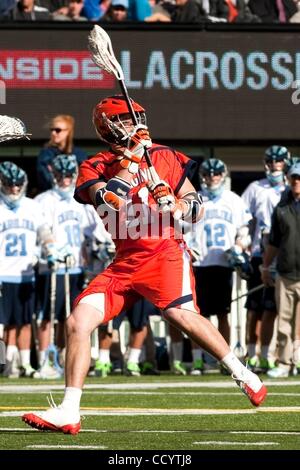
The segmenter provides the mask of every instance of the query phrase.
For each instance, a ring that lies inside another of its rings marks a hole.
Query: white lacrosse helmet
[[[200,167],[200,173],[202,181],[201,184],[203,190],[207,195],[210,199],[212,199],[222,194],[228,172],[225,164],[222,160],[214,158],[209,158],[202,163]],[[218,182],[213,182],[212,177],[216,175],[222,176]]]
[[[75,185],[78,173],[78,166],[76,156],[72,154],[71,155],[65,154],[58,154],[53,160],[51,164],[52,173],[53,177],[53,188],[59,193],[62,198],[68,199],[72,197],[75,189]],[[65,184],[64,178],[70,178],[69,184]]]
[[[266,149],[264,158],[265,170],[266,177],[268,180],[271,186],[275,186],[284,183],[285,177],[285,170],[289,163],[290,158],[290,154],[287,148],[283,146],[276,145],[272,145],[272,146]],[[276,168],[275,164],[282,162],[281,169]]]
[[[0,196],[4,201],[9,208],[12,209],[18,207],[22,198],[26,192],[28,181],[25,171],[12,162],[7,161],[0,163]],[[17,186],[21,189],[15,193],[12,192],[12,188]]]

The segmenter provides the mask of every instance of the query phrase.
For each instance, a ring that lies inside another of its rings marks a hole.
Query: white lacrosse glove
[[[126,148],[124,148],[123,153],[123,158],[121,158],[120,163],[121,167],[127,169],[131,174],[136,174],[139,168],[139,165],[142,159],[147,148],[151,148],[152,144],[148,129],[145,125],[140,125],[135,126],[133,131],[129,136]]]

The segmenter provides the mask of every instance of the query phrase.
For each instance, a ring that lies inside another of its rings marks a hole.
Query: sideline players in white
[[[259,268],[262,263],[262,233],[268,231],[267,226],[270,226],[270,219],[275,203],[279,202],[282,192],[285,188],[285,178],[284,169],[290,157],[288,150],[283,146],[273,145],[265,150],[264,164],[266,177],[262,179],[253,182],[247,187],[242,196],[253,217],[253,223],[251,229],[252,236],[251,257],[251,263],[253,271],[248,282],[248,290],[252,289],[262,284],[261,275]],[[274,320],[276,316],[276,307],[274,295],[274,288],[270,287],[253,293],[248,296],[246,304],[247,312],[247,330],[246,337],[248,361],[249,366],[259,372],[265,372],[274,367],[274,360],[269,355],[269,347],[272,337],[274,325]],[[261,344],[260,357],[258,361],[256,354],[256,345],[259,339]]]
[[[42,367],[42,375],[46,378],[53,378],[56,372],[45,364],[46,351],[50,343],[50,273],[53,268],[57,275],[56,290],[55,313],[58,321],[57,346],[62,350],[64,346],[64,325],[66,310],[66,296],[64,280],[67,256],[72,259],[72,265],[69,269],[70,281],[70,299],[71,303],[82,290],[83,282],[83,265],[82,246],[84,238],[84,232],[90,224],[86,212],[86,206],[80,204],[74,200],[73,196],[78,170],[76,156],[62,154],[55,157],[51,166],[53,177],[53,188],[38,195],[35,200],[41,207],[43,213],[51,229],[54,241],[46,262],[39,263],[39,272],[37,285],[38,315],[42,321],[39,330],[39,362]]]
[[[31,322],[34,309],[34,275],[33,262],[36,252],[36,246],[38,241],[47,249],[48,244],[52,241],[50,231],[42,215],[37,202],[25,196],[27,185],[27,176],[24,170],[11,162],[7,161],[0,164],[0,280],[2,284],[2,308],[0,314],[0,323],[5,324],[7,346],[5,375],[12,376],[12,362],[18,346],[20,352],[21,376],[33,376],[35,372],[30,363]]]
[[[199,254],[198,259],[193,263],[196,283],[197,302],[201,312],[206,317],[217,315],[219,331],[228,343],[230,340],[230,329],[228,318],[231,309],[232,277],[233,271],[228,259],[226,252],[237,245],[243,250],[247,249],[250,243],[250,238],[248,234],[248,223],[252,219],[240,196],[225,188],[225,184],[227,173],[227,168],[223,161],[215,158],[211,158],[204,161],[199,169],[202,179],[201,192],[203,199],[205,211],[203,220],[198,223],[195,230],[187,235],[187,242],[191,249]],[[198,368],[195,362],[194,369],[200,368],[201,365],[198,361]],[[217,286],[217,295],[215,289],[211,286]]]

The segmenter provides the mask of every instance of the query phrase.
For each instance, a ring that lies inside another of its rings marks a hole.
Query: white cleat
[[[70,434],[74,435],[78,433],[81,427],[80,420],[80,415],[78,411],[75,412],[71,410],[66,409],[61,406],[54,407],[50,408],[43,412],[33,413],[27,413],[22,416],[22,420],[27,424],[36,429],[43,431],[63,432],[65,434]]]

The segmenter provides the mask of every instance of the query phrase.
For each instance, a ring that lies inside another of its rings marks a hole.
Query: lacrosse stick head
[[[127,118],[132,124],[132,119],[129,113],[127,103],[123,95],[115,95],[104,99],[96,105],[93,111],[93,121],[95,129],[101,140],[111,144],[121,141],[129,136],[126,130],[126,122]],[[146,125],[146,118],[145,109],[139,104],[131,99],[130,101],[138,122],[138,124]]]
[[[99,25],[95,25],[89,34],[88,39],[88,48],[91,54],[92,59],[96,65],[100,68],[113,75],[119,80],[124,80],[124,74],[121,67],[116,58],[114,54],[110,38],[103,28],[102,29]]]
[[[27,176],[24,170],[13,163],[8,161],[0,163],[0,197],[6,204],[11,210],[19,206],[20,201],[26,192],[28,181]]]
[[[0,142],[7,141],[13,139],[27,138],[28,139],[31,134],[27,133],[26,128],[23,122],[19,119],[15,117],[11,117],[4,115],[0,115]]]

